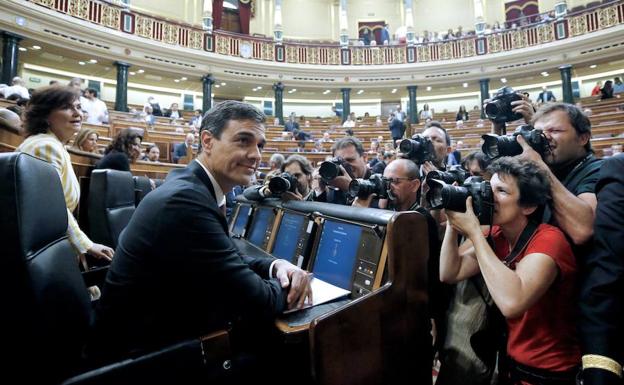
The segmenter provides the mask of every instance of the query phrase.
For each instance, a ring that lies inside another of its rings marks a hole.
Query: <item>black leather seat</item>
[[[67,212],[59,177],[53,167],[45,162],[23,153],[0,153],[0,245],[2,252],[0,259],[0,307],[2,311],[0,330],[0,347],[3,351],[2,378],[11,379],[14,383],[55,384],[65,380],[67,384],[111,384],[149,383],[153,384],[174,383],[181,378],[184,383],[226,383],[231,373],[229,369],[229,339],[226,332],[217,332],[210,336],[183,341],[155,352],[94,369],[82,355],[83,347],[91,330],[93,313],[85,284],[78,267],[76,255],[66,236]]]
[[[148,193],[152,191],[152,185],[149,178],[144,176],[133,176],[135,193],[135,206],[137,206],[140,202]]]
[[[92,241],[116,248],[119,235],[128,223],[135,209],[135,192],[133,176],[130,172],[107,169],[93,170],[91,176],[88,203],[90,237]]]

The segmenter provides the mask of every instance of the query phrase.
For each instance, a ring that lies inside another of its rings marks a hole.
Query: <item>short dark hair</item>
[[[574,128],[578,136],[588,133],[591,139],[591,123],[588,117],[584,114],[582,110],[574,105],[566,103],[547,103],[539,108],[533,117],[531,123],[533,126],[540,119],[549,114],[556,111],[564,111],[567,115],[570,123]],[[591,144],[589,139],[584,148],[587,151],[591,151]]]
[[[97,98],[98,96],[98,91],[96,89],[92,88],[87,88],[83,91],[88,92],[93,95],[93,96]]]
[[[533,161],[521,160],[516,157],[501,157],[492,163],[487,169],[487,174],[492,175],[496,173],[515,177],[519,191],[519,195],[518,204],[523,207],[543,206],[550,198],[550,193],[551,187],[549,178]]]
[[[423,132],[428,129],[432,127],[436,127],[444,133],[447,146],[451,146],[451,139],[445,128],[443,128],[440,122],[436,121],[431,121],[427,123],[426,122]]]
[[[27,137],[47,132],[49,128],[49,124],[47,120],[52,111],[60,109],[71,108],[74,101],[78,99],[80,95],[77,90],[69,87],[50,86],[50,87],[41,88],[34,92],[26,107],[24,115],[25,120],[24,125],[24,131]]]
[[[479,168],[483,171],[485,171],[488,166],[488,162],[485,155],[482,151],[476,151],[471,153],[464,159],[462,163],[464,168],[468,171],[469,165],[470,163],[475,160],[479,163]]]
[[[301,169],[304,174],[309,176],[313,173],[313,168],[311,164],[308,159],[300,155],[294,154],[288,157],[281,167],[281,172],[285,172],[284,171],[286,167],[293,163],[298,163]]]
[[[127,128],[122,130],[121,130],[113,140],[113,142],[105,149],[105,154],[107,154],[114,150],[120,152],[124,153],[130,157],[130,149],[134,143],[135,139],[138,138],[142,141],[142,136],[135,130],[131,128]]]
[[[333,156],[335,156],[335,152],[350,146],[354,146],[356,150],[361,157],[364,153],[364,149],[361,141],[354,137],[344,137],[335,142],[332,146],[331,150]]]
[[[224,129],[230,120],[251,120],[258,124],[266,124],[266,116],[259,109],[252,105],[247,103],[230,100],[219,103],[209,110],[203,117],[200,129],[200,136],[202,131],[206,130],[212,134],[216,139],[220,139]]]

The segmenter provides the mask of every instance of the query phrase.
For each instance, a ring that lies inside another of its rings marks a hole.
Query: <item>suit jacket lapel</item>
[[[191,170],[192,173],[200,179],[200,180],[208,189],[212,198],[212,204],[215,208],[219,215],[219,219],[224,230],[227,234],[229,231],[227,221],[223,212],[218,206],[216,199],[216,195],[214,187],[208,175],[200,164],[196,161],[191,161],[187,167]]]

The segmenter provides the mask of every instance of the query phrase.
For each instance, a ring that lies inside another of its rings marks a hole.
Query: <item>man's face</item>
[[[346,162],[350,164],[352,168],[356,178],[363,178],[366,172],[366,163],[364,157],[360,156],[356,149],[354,145],[350,145],[346,147],[335,151],[335,156],[343,158]]]
[[[311,175],[306,175],[301,168],[300,164],[297,161],[291,163],[283,169],[284,171],[289,173],[297,179],[298,183],[298,190],[304,198],[309,192],[311,184]]]
[[[586,152],[584,146],[590,138],[590,133],[579,135],[569,121],[568,114],[564,111],[554,111],[540,118],[533,126],[537,129],[541,129],[549,140],[551,147],[551,152],[545,156],[544,161],[550,166],[557,166],[565,164],[580,157]]]
[[[219,140],[207,131],[202,131],[201,141],[206,164],[221,187],[226,191],[237,185],[249,186],[261,159],[261,151],[265,144],[265,126],[252,120],[229,120],[224,129]]]
[[[483,172],[483,171],[480,166],[479,161],[475,159],[471,160],[468,165],[468,170],[471,176],[482,176]]]
[[[410,180],[407,177],[406,167],[403,165],[401,161],[390,162],[384,170],[383,174],[384,178],[391,179],[390,188],[391,193],[395,207],[400,208],[405,205],[409,207],[416,201],[417,196],[417,192],[420,186],[420,182],[418,179]]]
[[[432,141],[435,153],[436,163],[437,166],[441,166],[444,165],[446,157],[450,150],[450,146],[447,146],[445,134],[443,131],[436,127],[430,127],[423,132],[423,136],[428,138]]]
[[[175,111],[176,110],[178,110],[178,105],[177,103],[173,103],[171,106],[171,109]]]
[[[156,161],[159,159],[160,153],[159,148],[154,146],[155,147],[150,148],[149,152],[148,152],[147,156],[150,161]]]

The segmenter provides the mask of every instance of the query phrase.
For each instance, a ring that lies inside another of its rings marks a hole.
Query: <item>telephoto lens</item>
[[[453,211],[462,212],[466,212],[466,200],[468,196],[472,196],[473,202],[473,210],[481,225],[488,225],[492,223],[494,203],[492,190],[489,181],[485,181],[480,177],[473,176],[466,179],[462,186],[453,186],[440,180],[432,179],[427,180],[429,187],[426,197],[427,202],[432,209],[445,209]]]
[[[353,197],[357,197],[361,199],[364,199],[374,193],[381,199],[385,199],[388,198],[388,192],[389,186],[386,180],[379,174],[373,174],[368,180],[359,178],[351,181],[349,185],[349,194]]]
[[[443,181],[448,184],[457,183],[461,185],[470,176],[469,172],[465,170],[459,165],[454,165],[447,171],[442,171],[436,170],[432,171],[427,174],[427,180],[434,179]]]
[[[325,180],[331,181],[341,174],[339,165],[331,161],[323,161],[320,166],[319,171],[319,175]]]
[[[522,97],[515,92],[511,87],[506,86],[497,91],[492,100],[485,105],[485,113],[490,120],[499,123],[504,123],[513,121],[523,118],[521,114],[513,112],[513,106],[510,104],[514,101],[522,100]]]
[[[435,160],[433,144],[429,138],[416,134],[410,139],[405,139],[400,142],[399,149],[403,157],[409,159],[418,164],[422,164],[426,161],[433,161]]]
[[[550,151],[550,144],[548,139],[541,130],[535,130],[531,125],[523,125],[516,130],[512,136],[499,136],[491,134],[486,134],[482,136],[483,141],[482,150],[485,155],[492,160],[502,156],[513,156],[520,155],[523,151],[522,147],[517,141],[517,136],[521,135],[525,140],[535,151],[539,153],[542,158]]]
[[[297,186],[297,179],[289,173],[285,172],[275,176],[270,179],[268,186],[272,194],[277,195],[283,194],[283,193],[288,191],[292,192],[296,192]]]

